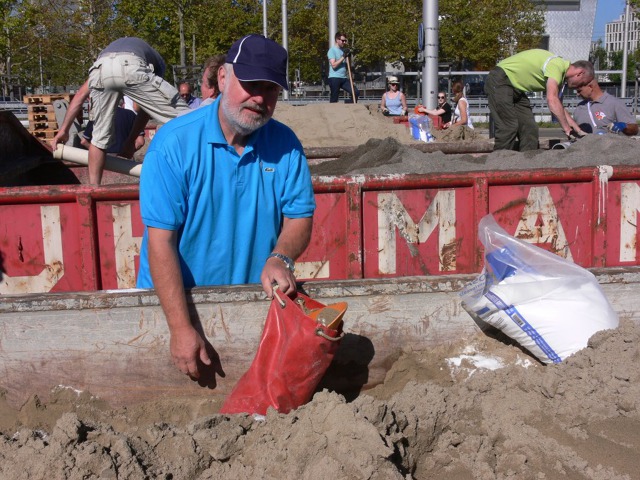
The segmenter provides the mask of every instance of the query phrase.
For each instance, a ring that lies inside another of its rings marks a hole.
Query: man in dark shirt
[[[451,122],[452,112],[452,107],[448,102],[446,93],[442,91],[438,93],[438,97],[437,99],[438,103],[435,109],[428,109],[424,106],[420,105],[416,107],[416,112],[420,113],[424,113],[430,115],[439,116],[442,122],[442,126],[445,127]]]
[[[131,133],[136,119],[136,112],[128,109],[124,107],[124,101],[116,111],[114,128],[115,140],[105,151],[109,154],[114,154],[122,156],[121,152],[123,151],[125,144]],[[93,134],[93,121],[89,121],[80,136],[80,143],[84,148],[89,149]],[[144,130],[137,135],[135,143],[135,151],[139,150],[145,143]]]

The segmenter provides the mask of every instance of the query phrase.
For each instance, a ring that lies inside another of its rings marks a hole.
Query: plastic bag
[[[297,293],[293,299],[281,294],[274,288],[274,296],[267,317],[256,355],[249,369],[241,378],[223,404],[220,413],[227,414],[237,413],[266,414],[268,407],[272,407],[281,413],[286,413],[309,401],[315,389],[331,362],[342,338],[342,317],[347,307],[346,302],[327,306],[301,293]]]
[[[424,142],[431,142],[436,141],[431,133],[431,122],[428,116],[424,115],[415,115],[413,114],[409,116],[409,122],[410,124],[412,137],[417,140],[420,140]]]
[[[460,293],[463,305],[473,318],[497,328],[529,351],[544,363],[558,363],[587,345],[589,338],[600,330],[616,328],[619,322],[618,317],[606,298],[593,274],[582,267],[533,245],[510,236],[488,215],[479,222],[479,237],[485,248],[485,266],[480,276],[464,288]]]

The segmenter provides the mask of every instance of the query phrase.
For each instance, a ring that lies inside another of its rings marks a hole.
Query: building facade
[[[537,2],[546,9],[545,16],[545,48],[554,53],[572,62],[579,60],[588,60],[590,51],[595,19],[597,0],[542,0]]]
[[[605,42],[604,47],[607,53],[608,54],[624,50],[624,35],[626,19],[625,13],[623,13],[618,20],[606,24]],[[634,12],[630,8],[629,23],[629,30],[627,40],[628,52],[634,51],[638,48],[639,34],[639,25],[638,18]]]

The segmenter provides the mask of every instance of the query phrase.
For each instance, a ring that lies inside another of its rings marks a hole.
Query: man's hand
[[[188,375],[192,378],[196,379],[200,377],[200,373],[198,367],[198,360],[207,365],[211,365],[211,360],[206,351],[205,343],[198,331],[191,326],[187,328],[176,329],[171,331],[170,350],[174,365],[183,373]]]
[[[347,48],[343,49],[343,58],[345,58],[345,59],[351,55],[351,49]]]
[[[66,144],[69,138],[69,136],[68,132],[63,130],[59,130],[59,131],[55,136],[50,142],[50,145],[54,152],[57,148],[57,144]]]
[[[609,125],[609,130],[614,133],[620,133],[627,127],[626,123],[622,122],[616,122]]]
[[[261,281],[263,288],[269,299],[271,299],[273,295],[273,285],[277,284],[280,291],[288,295],[295,293],[297,288],[295,276],[282,260],[276,257],[272,257],[267,259],[261,275]]]
[[[575,134],[578,138],[582,138],[586,136],[587,134],[587,133],[581,130],[576,130],[574,129]]]

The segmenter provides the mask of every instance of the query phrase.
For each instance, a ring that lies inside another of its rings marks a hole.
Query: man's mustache
[[[264,115],[265,114],[267,113],[267,109],[266,107],[262,105],[249,103],[245,103],[244,105],[243,103],[243,108],[246,108],[253,111]]]

